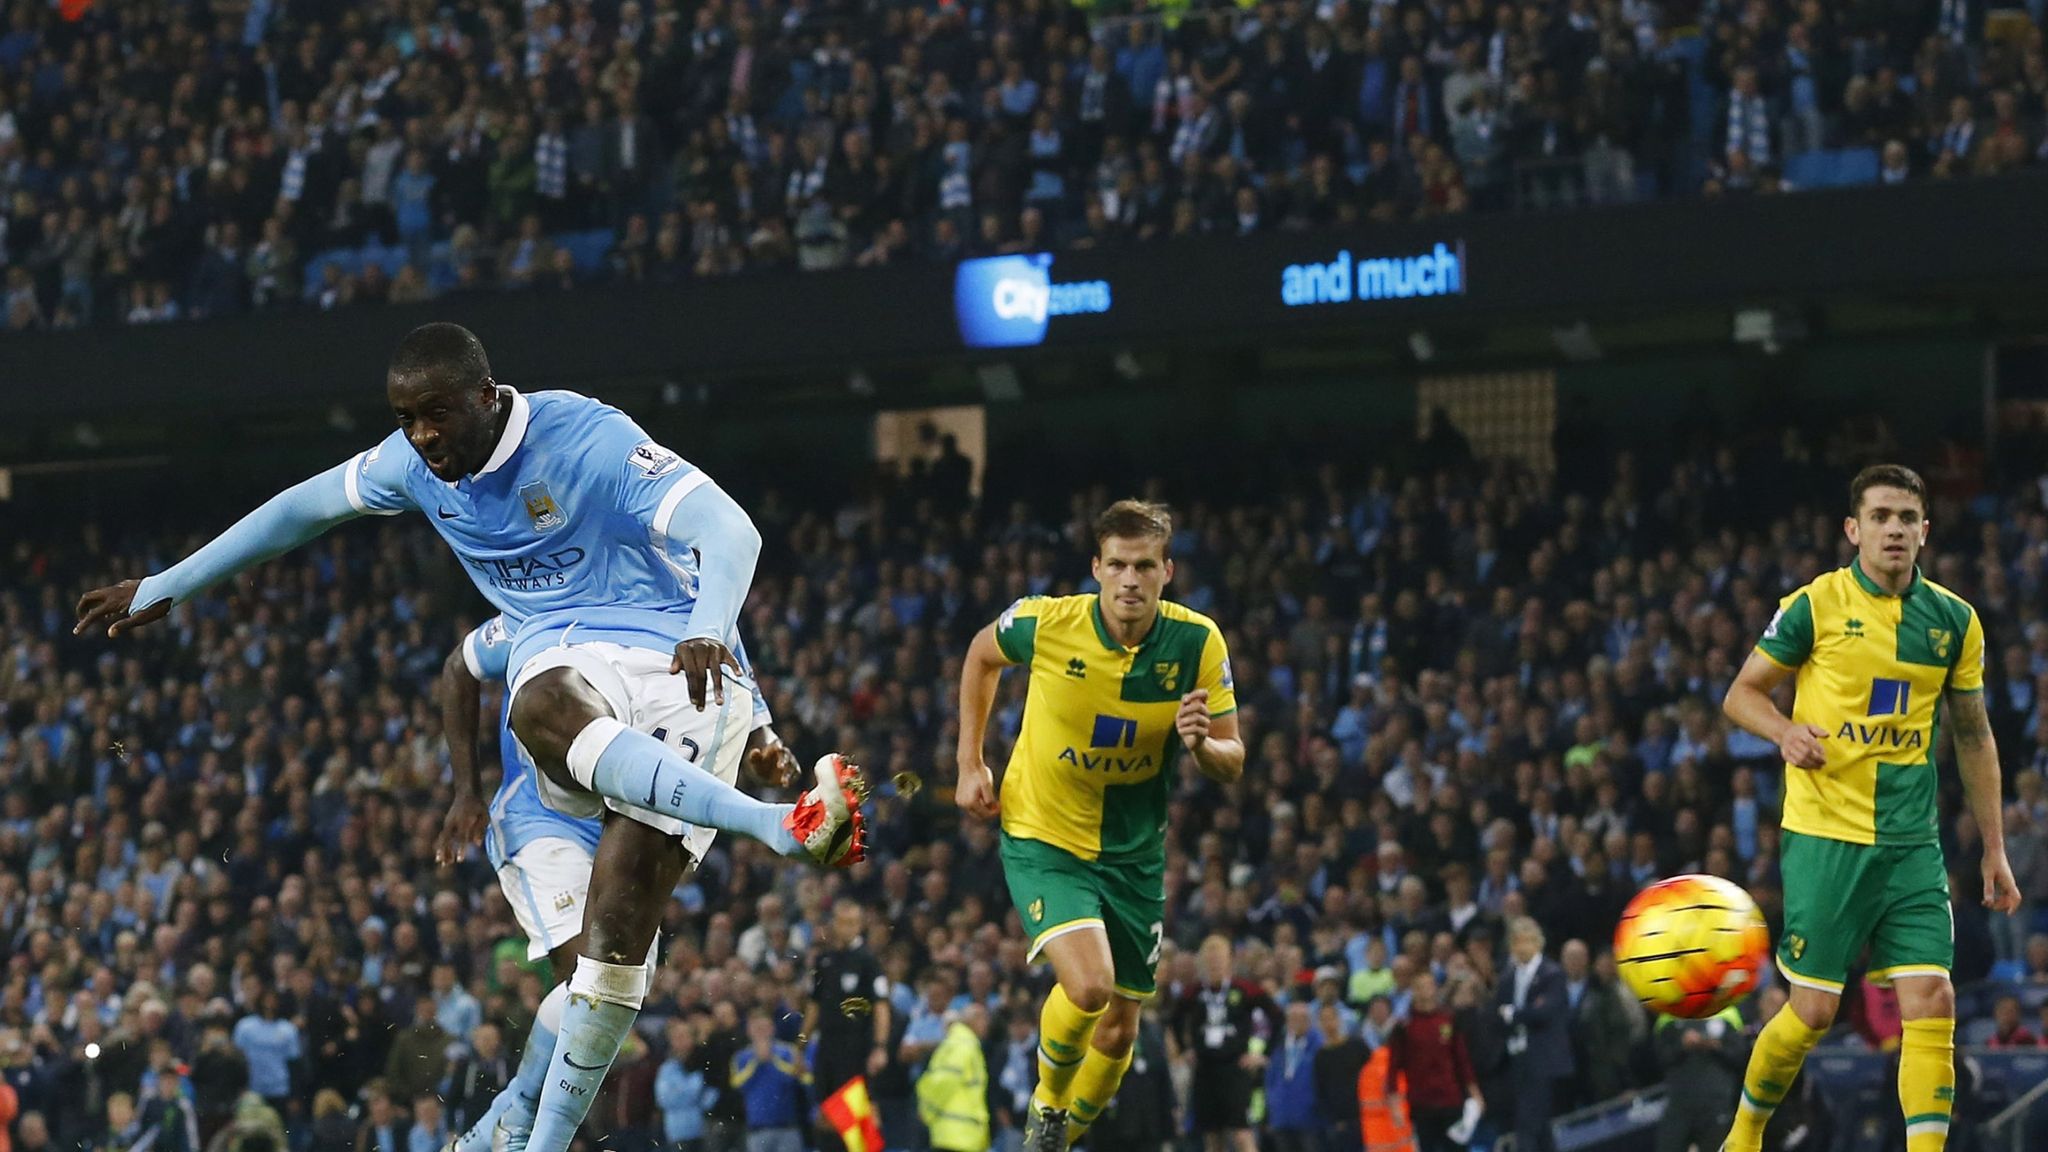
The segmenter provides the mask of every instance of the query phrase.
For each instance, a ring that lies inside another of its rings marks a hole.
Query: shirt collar
[[[1849,567],[1855,580],[1865,593],[1876,597],[1888,598],[1892,595],[1877,584],[1863,571],[1859,557],[1853,559]],[[1924,581],[1919,566],[1915,564],[1910,582],[1899,598],[1909,597],[1919,590]]]
[[[1116,640],[1108,628],[1100,607],[1100,595],[1091,598],[1090,616],[1098,639],[1105,649],[1114,652],[1126,651],[1125,647]],[[1161,613],[1155,612],[1154,622],[1139,643],[1130,647],[1128,651],[1140,651],[1156,631]]]
[[[1525,963],[1515,965],[1517,973],[1526,975],[1532,979],[1540,967],[1543,957],[1540,952]]]
[[[486,463],[475,475],[481,477],[492,473],[504,466],[521,445],[530,420],[530,403],[520,392],[508,386],[498,384],[498,392],[509,400],[510,412],[504,429],[495,448]]]

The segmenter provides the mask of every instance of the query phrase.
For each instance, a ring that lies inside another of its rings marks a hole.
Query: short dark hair
[[[1104,540],[1111,538],[1134,539],[1160,539],[1169,549],[1173,530],[1172,516],[1167,506],[1161,503],[1131,498],[1115,502],[1098,515],[1093,526],[1098,555]]]
[[[450,322],[434,322],[415,328],[401,342],[389,363],[388,372],[391,377],[427,376],[436,384],[451,384],[459,387],[473,385],[490,378],[491,370],[481,341],[468,329]]]
[[[1865,491],[1873,487],[1891,487],[1910,492],[1925,508],[1926,494],[1924,482],[1917,472],[1902,465],[1885,463],[1871,465],[1859,471],[1849,485],[1851,516],[1859,516]]]

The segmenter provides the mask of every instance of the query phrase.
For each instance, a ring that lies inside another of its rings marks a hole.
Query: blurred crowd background
[[[1479,1143],[1502,1129],[1515,1063],[1492,1007],[1513,917],[1533,918],[1569,978],[1571,1052],[1560,1112],[1657,1084],[1687,1058],[1615,983],[1607,944],[1623,903],[1646,881],[1683,870],[1728,876],[1779,912],[1776,752],[1722,720],[1717,701],[1783,593],[1849,557],[1840,535],[1847,476],[1890,445],[1882,425],[1704,431],[1665,460],[1606,449],[1585,424],[1560,427],[1554,477],[1480,460],[1441,414],[1411,444],[1138,490],[1177,507],[1172,597],[1219,619],[1231,646],[1249,765],[1229,789],[1185,773],[1173,800],[1166,957],[1133,1072],[1093,1146],[1155,1150],[1185,1137],[1191,1097],[1239,1076],[1258,1089],[1244,1123],[1269,1149],[1358,1149],[1360,1069],[1391,1044],[1418,1110],[1479,1090],[1491,1102]],[[242,510],[183,506],[165,521],[10,525],[0,601],[0,935],[0,1100],[15,1152],[438,1152],[508,1077],[550,973],[532,964],[482,852],[442,869],[431,854],[450,791],[434,685],[443,658],[483,607],[426,525],[358,523],[177,610],[163,625],[118,642],[70,636],[72,602],[82,588],[165,566]],[[655,992],[581,1139],[625,1152],[738,1148],[753,1131],[812,1128],[801,1061],[848,1036],[829,989],[816,1035],[800,1034],[820,964],[873,964],[892,1013],[891,1059],[870,1082],[892,1148],[926,1148],[916,1096],[935,1074],[976,1085],[992,1143],[1012,1146],[1031,1085],[1041,971],[1028,970],[988,826],[960,818],[952,802],[957,661],[970,636],[1019,595],[1086,590],[1089,518],[1120,491],[1089,487],[1056,504],[972,498],[956,451],[939,451],[822,500],[788,495],[770,473],[724,475],[768,540],[742,626],[782,735],[803,758],[845,750],[880,779],[866,864],[844,874],[805,873],[729,836],[674,895]],[[1990,708],[2006,773],[2006,841],[2027,904],[2008,922],[1977,906],[1978,833],[1944,771],[1942,835],[1952,870],[1965,1047],[2038,1045],[2048,1030],[2048,550],[2048,474],[1987,488],[1975,475],[1933,473],[1927,574],[1974,602],[1986,625]],[[1245,992],[1243,1041],[1221,1061],[1183,1041],[1181,1004],[1227,979]],[[1888,992],[1855,982],[1831,1045],[1885,1052],[1900,1031]],[[1020,715],[1025,683],[1006,676],[993,725],[998,766]],[[1743,1007],[1752,1023],[1783,991],[1770,987]],[[1415,1047],[1442,1027],[1442,1066]]]
[[[1978,176],[2039,164],[2048,156],[2048,71],[2041,1],[1731,0],[1249,0],[1233,5],[1002,0],[923,5],[825,0],[754,4],[720,0],[13,0],[0,9],[0,322],[12,331],[424,300],[453,293],[558,290],[596,280],[664,283],[762,270],[872,265],[1450,215]]]

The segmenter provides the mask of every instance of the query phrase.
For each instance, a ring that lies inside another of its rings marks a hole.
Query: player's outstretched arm
[[[1780,711],[1772,697],[1773,692],[1794,672],[1761,651],[1753,650],[1724,697],[1723,712],[1730,721],[1755,734],[1776,744],[1787,764],[1806,769],[1819,769],[1826,765],[1826,752],[1821,742],[1829,735],[1825,729],[1814,725],[1796,723]]]
[[[956,805],[967,814],[986,819],[998,816],[999,808],[993,774],[985,760],[986,729],[1003,669],[1011,663],[997,639],[1001,621],[984,627],[976,634],[963,658],[958,700],[958,740],[956,751],[958,782],[955,793]],[[1015,608],[1004,617],[1014,621]]]
[[[453,783],[453,798],[436,842],[435,859],[438,866],[452,865],[481,838],[488,816],[482,793],[480,769],[476,752],[476,738],[479,730],[481,682],[469,669],[465,651],[469,642],[467,638],[445,659],[439,689],[444,737],[447,744]]]
[[[214,584],[310,541],[338,524],[368,512],[351,497],[349,475],[354,459],[309,479],[271,498],[190,556],[163,572],[141,580],[130,580],[89,591],[79,600],[74,636],[104,624],[109,636],[118,636],[163,618],[174,607]]]
[[[2004,841],[2000,765],[1982,690],[1951,690],[1944,692],[1949,730],[1952,734],[1964,793],[1983,843],[1983,905],[2009,915],[2018,910],[2020,895],[2007,855]]]

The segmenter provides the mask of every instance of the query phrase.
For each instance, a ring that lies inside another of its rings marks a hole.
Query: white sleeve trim
[[[351,458],[345,471],[344,478],[345,495],[351,507],[361,514],[371,514],[374,510],[370,509],[362,497],[359,486],[359,475],[365,453],[358,453],[355,457]]]
[[[708,473],[699,469],[682,477],[671,486],[658,505],[651,527],[655,533],[664,538],[668,537],[668,526],[677,508],[684,498],[697,489],[711,483]]]
[[[477,650],[481,628],[471,631],[463,640],[461,647],[464,664],[471,677],[480,682],[486,679]]]

